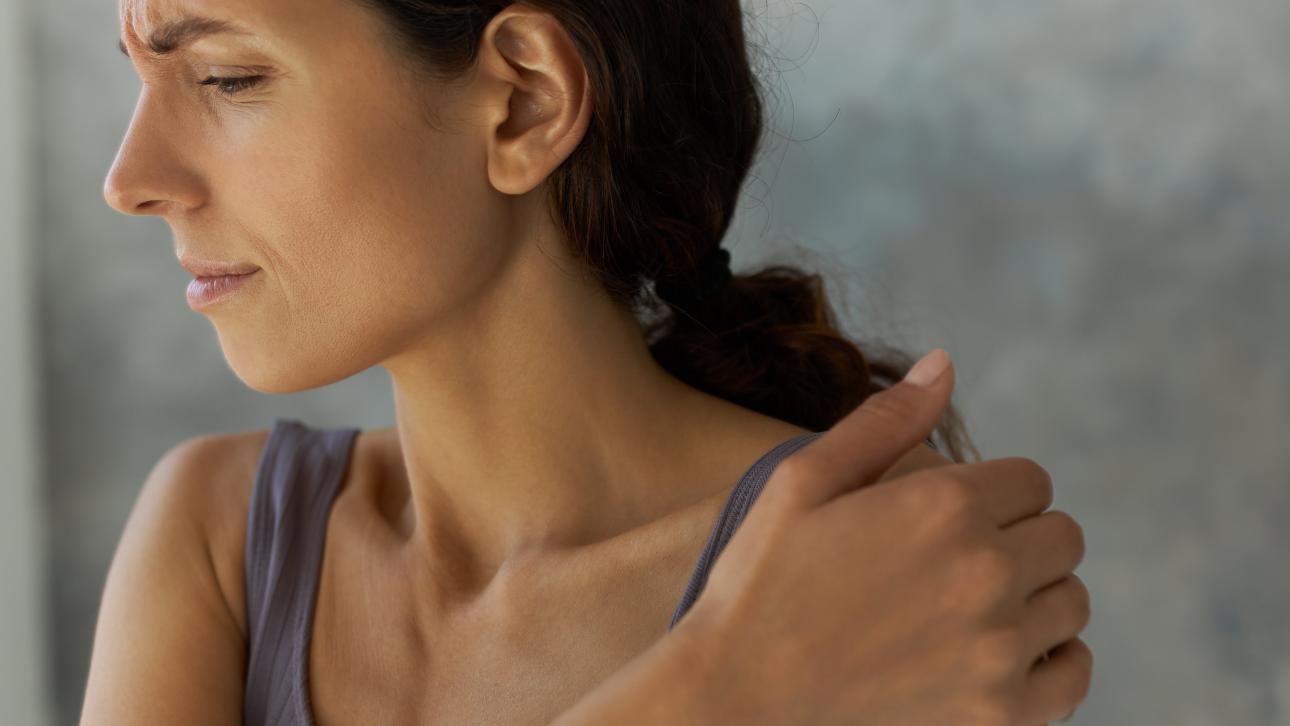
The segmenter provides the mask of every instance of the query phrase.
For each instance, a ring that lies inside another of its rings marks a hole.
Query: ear
[[[490,183],[500,192],[518,195],[534,189],[572,153],[585,134],[591,115],[591,92],[585,68],[572,41],[558,21],[549,14],[518,3],[504,9],[490,21],[481,38],[479,67],[486,77],[481,77],[487,122],[487,170]]]

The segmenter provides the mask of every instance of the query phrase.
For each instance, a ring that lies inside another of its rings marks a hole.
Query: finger
[[[817,506],[843,493],[873,483],[913,447],[922,444],[940,419],[951,398],[954,382],[953,366],[946,351],[938,347],[918,362],[905,379],[889,388],[871,395],[844,418],[823,434],[782,462],[782,469],[795,471],[791,484],[795,500],[809,506]],[[930,372],[932,379],[924,386],[910,381]],[[785,486],[772,477],[767,487]],[[945,366],[940,372],[935,371],[938,365]]]
[[[1007,457],[964,464],[952,464],[936,468],[936,475],[955,478],[967,485],[971,491],[973,503],[987,510],[991,521],[1004,529],[1044,511],[1053,504],[1053,486],[1050,474],[1035,461],[1024,457]]]
[[[1031,723],[1063,720],[1084,701],[1090,688],[1093,657],[1091,649],[1080,638],[1074,638],[1059,645],[1050,652],[1048,660],[1041,662],[1029,671],[1026,680],[1023,707],[1023,722]]]
[[[1039,590],[1027,599],[1021,625],[1021,634],[1026,654],[1034,659],[1076,636],[1086,628],[1091,616],[1090,596],[1087,588],[1079,577],[1073,573]]]
[[[1024,585],[1026,593],[1032,593],[1070,574],[1081,562],[1085,554],[1085,545],[1082,527],[1068,514],[1060,510],[1051,510],[1025,519],[1002,531],[1002,543],[1019,567],[1017,578]]]

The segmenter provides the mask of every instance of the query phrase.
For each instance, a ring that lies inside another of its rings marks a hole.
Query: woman
[[[122,213],[160,216],[172,227],[178,261],[195,275],[187,302],[212,321],[230,367],[250,388],[276,394],[327,385],[378,364],[391,374],[397,426],[386,430],[324,429],[279,419],[270,430],[200,437],[175,446],[153,469],[132,512],[105,587],[83,716],[84,723],[348,724],[549,722],[659,639],[684,613],[707,573],[699,554],[714,543],[736,494],[757,488],[772,468],[908,369],[908,360],[871,361],[837,331],[818,277],[783,267],[732,277],[720,246],[762,131],[762,110],[735,0],[697,2],[544,0],[527,4],[433,0],[121,0],[122,45],[145,85],[103,191]],[[951,463],[924,446],[914,446],[887,477]],[[955,461],[968,448],[951,407],[938,427]]]

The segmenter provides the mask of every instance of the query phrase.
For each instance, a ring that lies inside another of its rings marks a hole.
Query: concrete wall
[[[729,243],[738,269],[784,255],[827,269],[855,332],[918,352],[944,345],[960,373],[956,399],[986,457],[1032,456],[1054,473],[1057,505],[1084,523],[1089,551],[1079,571],[1093,593],[1094,618],[1084,636],[1098,659],[1092,692],[1071,723],[1188,726],[1290,723],[1290,581],[1285,560],[1290,551],[1290,334],[1290,211],[1290,83],[1290,6],[1282,0],[976,0],[970,4],[920,0],[746,0],[768,36],[777,130],[750,182]],[[113,2],[29,3],[35,22],[35,99],[28,116],[40,136],[33,180],[47,461],[54,669],[63,725],[76,722],[103,576],[130,505],[148,468],[169,445],[196,433],[265,427],[275,415],[299,416],[319,425],[385,426],[393,416],[384,375],[372,371],[322,391],[272,398],[246,390],[226,368],[210,326],[185,306],[168,230],[160,220],[124,218],[102,203],[100,187],[137,97],[139,82],[117,50]]]

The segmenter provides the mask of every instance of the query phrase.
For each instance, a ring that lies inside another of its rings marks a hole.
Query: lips
[[[247,275],[261,268],[253,264],[242,262],[228,262],[204,259],[189,255],[180,255],[179,260],[180,265],[197,278],[212,278]]]
[[[195,310],[204,310],[232,296],[246,285],[261,268],[253,264],[244,262],[232,262],[199,258],[194,255],[181,253],[177,255],[180,265],[194,276],[187,288],[186,293],[189,306]]]
[[[252,280],[257,278],[258,270],[249,273],[237,275],[226,275],[206,277],[195,277],[189,284],[186,291],[187,300],[190,307],[195,310],[201,311],[229,298],[242,289]]]

